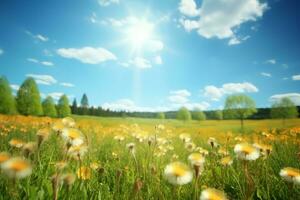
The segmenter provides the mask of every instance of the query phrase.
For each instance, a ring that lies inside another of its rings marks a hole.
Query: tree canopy
[[[204,112],[200,110],[197,110],[192,113],[192,117],[194,120],[198,120],[201,121],[206,120],[206,116]]]
[[[181,107],[178,111],[176,117],[179,121],[180,120],[186,121],[191,120],[191,114],[189,110],[185,107]]]
[[[17,94],[17,108],[20,114],[27,115],[42,115],[43,113],[41,102],[40,93],[35,81],[33,78],[29,77],[23,83],[20,87]]]
[[[279,118],[285,120],[285,119],[294,118],[298,117],[299,114],[296,106],[291,99],[290,99],[286,97],[284,99],[283,97],[280,101],[273,104],[271,110],[271,118]]]
[[[159,119],[165,119],[165,114],[163,112],[159,112],[159,114],[158,112],[156,118]]]
[[[43,102],[42,104],[43,110],[45,116],[53,117],[57,117],[57,112],[55,106],[55,104],[52,97],[50,96],[48,96]]]
[[[16,109],[15,100],[12,94],[12,91],[8,81],[5,76],[1,76],[0,79],[0,113],[5,114],[12,114],[16,113]]]
[[[58,103],[57,108],[57,112],[59,117],[66,117],[70,115],[71,115],[71,109],[70,109],[68,97],[66,95],[62,95],[59,100]]]

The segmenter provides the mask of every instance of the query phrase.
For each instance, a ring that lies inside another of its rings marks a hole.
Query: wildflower
[[[77,176],[78,178],[83,180],[87,180],[91,178],[91,171],[89,167],[86,167],[84,166],[80,168],[77,170]]]
[[[200,196],[200,200],[227,200],[226,194],[221,191],[213,188],[208,188],[202,191]]]
[[[65,128],[64,130],[63,128],[62,135],[63,137],[66,141],[68,143],[71,145],[80,145],[84,143],[84,139],[83,135],[78,129],[72,128]]]
[[[193,178],[193,174],[189,168],[189,167],[184,164],[180,162],[173,162],[165,167],[164,174],[164,175],[168,182],[169,182],[174,185],[183,185],[188,183],[191,182],[192,178]]]
[[[40,129],[37,133],[36,136],[37,134],[37,144],[39,148],[40,146],[44,141],[48,139],[50,133],[49,129],[45,128],[44,129]]]
[[[85,154],[87,152],[88,148],[86,145],[74,145],[76,146],[72,146],[68,149],[68,153],[75,158],[78,159],[82,158]]]
[[[66,173],[66,174],[61,175],[61,179],[64,184],[68,186],[69,189],[73,184],[74,183],[76,178],[74,174],[70,173]]]
[[[63,161],[60,161],[56,163],[55,164],[56,169],[60,171],[64,169],[67,165],[67,162]]]
[[[184,134],[180,134],[179,137],[184,143],[192,141],[191,140],[190,135],[186,134],[182,133]]]
[[[66,117],[62,119],[62,122],[65,127],[70,127],[71,128],[75,127],[75,123],[74,119],[73,119],[70,117]]]
[[[216,142],[218,141],[213,137],[209,137],[208,142],[209,146],[210,144],[212,148],[218,147],[220,145]]]
[[[90,168],[94,170],[97,170],[100,166],[98,163],[94,162],[90,164]]]
[[[130,143],[126,144],[126,146],[131,153],[134,154],[135,152],[135,144],[133,143]]]
[[[22,146],[26,143],[24,141],[17,139],[11,139],[9,142],[9,144],[13,147],[18,148],[22,148]]]
[[[234,138],[235,141],[240,142],[244,141],[244,139],[242,137],[238,136]]]
[[[229,154],[228,151],[225,150],[227,149],[221,148],[218,150],[218,154],[225,156]]]
[[[1,152],[0,155],[0,164],[1,164],[10,159],[10,154],[6,152]]]
[[[1,167],[2,169],[9,177],[14,178],[20,179],[30,175],[32,172],[32,168],[29,162],[28,161],[18,157],[14,157],[16,158],[11,158],[1,164]]]
[[[38,145],[34,142],[27,142],[29,143],[24,144],[22,148],[23,148],[23,150],[25,157],[27,157],[34,152],[37,146]]]
[[[270,155],[270,154],[272,150],[272,146],[270,145],[255,143],[252,145],[257,148],[260,152],[261,153],[266,157],[266,156]]]
[[[280,175],[280,176],[288,182],[291,182],[296,184],[300,184],[300,170],[295,168],[287,167],[282,169],[281,168]]]
[[[190,142],[186,143],[185,144],[185,148],[189,151],[191,152],[195,150],[196,146],[194,143]]]
[[[232,158],[229,156],[222,158],[220,162],[223,166],[230,166],[233,162]]]
[[[256,160],[260,155],[259,151],[252,145],[245,143],[241,144],[236,144],[234,148],[234,151],[240,159],[245,160]]]
[[[64,128],[65,128],[63,123],[60,121],[58,121],[55,123],[54,124],[52,127],[53,130],[58,133],[61,133]]]
[[[195,166],[193,165],[202,166],[204,164],[205,160],[205,158],[199,153],[193,153],[189,155],[188,158],[188,159],[191,164],[191,165]]]
[[[125,139],[124,137],[120,135],[116,135],[115,137],[114,135],[114,140],[118,140],[116,141],[121,142]]]

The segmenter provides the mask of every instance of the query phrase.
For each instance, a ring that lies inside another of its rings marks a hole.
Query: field
[[[195,121],[182,122],[177,120],[166,120],[123,118],[106,118],[73,116],[74,122],[71,118],[59,119],[0,115],[0,162],[1,166],[0,177],[0,199],[197,199],[206,191],[211,195],[217,195],[209,199],[229,199],[297,199],[300,195],[300,175],[298,170],[300,166],[300,119],[289,120],[284,124],[279,120],[246,120],[244,133],[240,133],[240,122],[235,120],[205,121],[201,122]],[[239,152],[236,143],[245,148],[244,152]],[[285,169],[288,173],[281,171],[286,167],[291,167],[296,169]],[[6,164],[15,157],[15,163]],[[218,190],[211,190],[207,188],[214,188]]]

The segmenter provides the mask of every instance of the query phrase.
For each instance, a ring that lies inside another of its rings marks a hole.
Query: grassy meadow
[[[289,120],[284,124],[279,120],[246,120],[244,133],[240,132],[240,122],[236,120],[204,121],[188,121],[128,118],[108,118],[72,116],[72,118],[56,119],[49,118],[0,115],[0,199],[131,199],[199,199],[203,192],[209,188],[214,188],[218,190],[209,190],[211,197],[207,199],[298,199],[300,195],[299,179],[300,157],[300,119]],[[236,144],[246,145],[250,156],[253,150],[258,153],[254,157],[242,155],[236,150]],[[291,173],[280,174],[285,167],[292,167]],[[175,178],[167,171],[168,166],[175,170]],[[195,166],[194,158],[202,164]],[[14,157],[15,163],[6,164]]]

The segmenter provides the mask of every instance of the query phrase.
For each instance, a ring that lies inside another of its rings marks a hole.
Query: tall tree
[[[225,103],[224,113],[227,118],[235,118],[240,119],[241,123],[241,128],[243,131],[244,125],[244,119],[245,119],[250,116],[257,112],[256,107],[255,101],[253,100],[249,97],[245,95],[230,95],[232,96],[228,96]]]
[[[1,76],[0,79],[0,113],[5,114],[12,114],[16,113],[16,109],[15,100],[12,94],[12,91],[8,81],[5,76]]]
[[[41,102],[40,93],[35,81],[33,78],[29,77],[23,83],[19,89],[17,93],[17,108],[20,114],[27,115],[42,115],[43,113]]]
[[[71,108],[72,114],[78,114],[77,111],[77,102],[76,98],[74,98]]]
[[[66,95],[62,95],[59,100],[58,102],[57,109],[58,116],[62,118],[65,117],[70,116],[71,114],[71,110],[69,105],[69,101]]]
[[[296,106],[290,98],[284,97],[286,98],[282,98],[280,101],[273,104],[271,110],[271,118],[277,118],[282,119],[284,125],[286,119],[293,118],[297,118],[299,114]]]
[[[57,117],[57,112],[55,106],[55,104],[52,97],[50,96],[48,96],[42,103],[43,111],[45,116],[53,117]]]
[[[191,114],[189,110],[185,107],[181,107],[178,111],[176,117],[178,120],[186,121],[191,120]]]
[[[223,112],[220,110],[215,110],[214,112],[213,110],[212,117],[212,118],[218,120],[222,120],[223,118]]]
[[[159,112],[159,114],[158,112],[156,118],[159,119],[165,119],[165,114],[163,112]]]
[[[81,110],[80,108],[81,113],[80,114],[86,115],[88,114],[88,110],[89,104],[88,99],[86,94],[83,94],[82,98],[81,99]]]
[[[206,120],[206,116],[204,112],[200,110],[197,110],[192,113],[192,117],[194,120],[198,120],[201,121]]]

